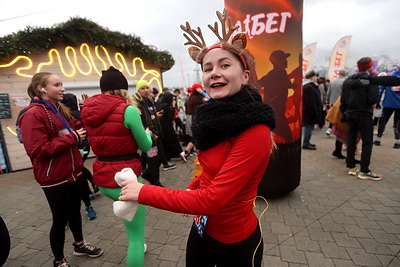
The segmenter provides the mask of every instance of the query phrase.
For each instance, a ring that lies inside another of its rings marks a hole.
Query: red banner
[[[239,25],[237,32],[243,32],[247,34],[248,40],[247,50],[253,57],[255,61],[255,71],[252,75],[252,82],[256,84],[263,97],[263,101],[274,108],[276,120],[275,139],[279,149],[273,155],[262,183],[260,184],[259,193],[268,196],[277,196],[291,191],[298,186],[300,177],[300,155],[302,84],[302,14],[303,0],[260,0],[256,1],[240,0],[225,0],[225,5],[232,20],[232,25]],[[269,184],[272,180],[273,185]]]

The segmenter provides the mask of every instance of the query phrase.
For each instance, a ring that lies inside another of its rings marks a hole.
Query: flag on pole
[[[310,44],[309,44],[303,48],[302,70],[303,74],[303,78],[304,78],[304,74],[311,70],[314,58],[314,54],[316,47],[317,43],[315,42]]]
[[[329,63],[328,72],[328,79],[332,81],[332,80],[336,79],[339,75],[338,73],[340,69],[345,69],[348,55],[348,52],[352,36],[348,35],[343,37],[337,42],[332,51]]]

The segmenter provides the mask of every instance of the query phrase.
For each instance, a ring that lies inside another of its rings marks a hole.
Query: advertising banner
[[[312,69],[313,62],[314,58],[314,55],[317,43],[315,42],[308,45],[303,48],[303,75]],[[303,77],[304,79],[304,76]]]
[[[351,40],[352,36],[350,34],[349,36],[345,36],[340,39],[339,40],[334,47],[331,53],[328,69],[328,78],[331,82],[339,76],[338,72],[342,69],[345,69]]]
[[[302,24],[303,0],[282,0],[278,1],[264,0],[253,1],[241,0],[225,0],[225,5],[232,20],[232,25],[239,26],[237,32],[247,33],[248,44],[246,50],[255,60],[255,71],[252,75],[252,82],[257,85],[264,102],[272,106],[275,112],[277,126],[274,132],[278,149],[273,152],[267,169],[259,188],[259,194],[268,197],[275,197],[293,191],[300,183],[301,130],[302,72],[303,67],[302,56]]]

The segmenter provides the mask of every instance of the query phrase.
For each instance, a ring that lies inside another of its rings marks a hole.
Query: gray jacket
[[[329,104],[333,105],[341,94],[342,92],[343,83],[345,79],[345,77],[339,77],[337,78],[331,82],[328,88],[326,99],[326,100]]]

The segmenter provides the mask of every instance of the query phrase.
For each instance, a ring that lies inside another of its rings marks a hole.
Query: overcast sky
[[[216,41],[205,27],[216,20],[215,10],[223,11],[224,0],[149,0],[145,1],[125,0],[104,1],[100,0],[73,0],[67,1],[33,0],[24,0],[10,1],[0,0],[0,37],[23,29],[27,26],[38,26],[47,27],[57,23],[66,21],[71,17],[77,16],[89,19],[111,30],[136,35],[147,45],[153,45],[162,50],[166,50],[172,53],[176,63],[172,69],[164,73],[164,85],[168,87],[183,86],[183,76],[187,86],[196,80],[195,70],[198,66],[189,58],[186,47],[182,45],[185,41],[179,26],[186,21],[190,22],[192,26],[200,26],[203,30],[207,43],[212,43]],[[317,48],[315,64],[325,64],[333,47],[340,38],[346,35],[352,35],[348,65],[353,65],[356,60],[364,55],[373,57],[386,54],[395,59],[400,59],[400,0],[304,0],[303,35],[304,45],[317,41]]]

